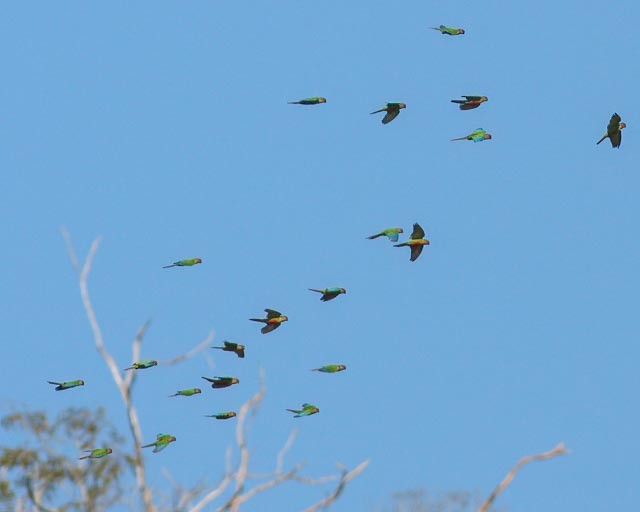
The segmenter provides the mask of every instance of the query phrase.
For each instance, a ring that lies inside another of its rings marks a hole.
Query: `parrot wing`
[[[420,255],[423,249],[423,245],[412,245],[411,248],[411,254],[410,261],[415,261]]]
[[[425,234],[424,230],[421,227],[418,223],[414,223],[413,227],[413,231],[410,237],[412,239],[420,239],[424,238]]]
[[[621,136],[622,132],[621,130],[617,130],[617,131],[610,135],[610,140],[613,148],[618,148],[621,144]]]
[[[275,323],[271,324],[268,324],[261,328],[261,333],[264,334],[271,332],[279,327],[280,327],[281,324],[279,323]]]
[[[617,113],[614,113],[614,114],[611,118],[609,123],[607,129],[608,134],[610,135],[614,132],[618,131],[621,118]]]
[[[264,310],[267,314],[267,319],[271,319],[276,318],[281,316],[281,313],[278,311],[270,309],[266,309]]]
[[[382,124],[387,124],[396,118],[399,114],[400,110],[397,108],[389,108],[386,114],[382,120]]]

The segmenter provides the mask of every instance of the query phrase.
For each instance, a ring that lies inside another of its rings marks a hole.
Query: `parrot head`
[[[235,417],[237,414],[234,412],[230,412],[229,415],[229,417]]]
[[[481,99],[482,102],[484,102],[488,101],[488,97],[484,96],[482,96]]]
[[[403,228],[398,228],[398,233],[404,233]]]
[[[84,386],[85,384],[84,380],[79,380],[79,385]]]
[[[233,379],[232,377],[232,384],[237,384],[239,383],[239,379],[234,377]]]
[[[341,370],[346,370],[346,366],[344,365],[340,365],[337,367]]]
[[[201,389],[199,388],[195,388],[194,391],[195,394],[199,394],[201,393]]]
[[[112,449],[111,448],[107,448],[106,451],[107,454],[111,454],[112,453]]]
[[[483,137],[485,140],[489,140],[492,139],[492,135],[488,133],[485,133]]]
[[[203,261],[199,258],[195,258],[195,263],[197,264],[201,264],[202,262]]]
[[[465,30],[463,29],[459,29],[459,34],[465,34]]]
[[[286,315],[282,315],[281,318],[281,322],[288,321],[288,317]]]
[[[340,293],[345,294],[347,293],[346,289],[342,288],[339,289]]]
[[[619,125],[619,129],[621,130],[625,128],[626,128],[626,123],[622,122],[620,122]]]
[[[406,108],[406,104],[404,103],[399,103],[398,105],[399,109],[403,109]]]
[[[326,103],[327,99],[326,101],[326,98],[322,97],[320,97],[318,101],[320,102],[318,103]]]

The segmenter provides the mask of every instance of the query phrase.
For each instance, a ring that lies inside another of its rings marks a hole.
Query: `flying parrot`
[[[161,451],[165,448],[172,442],[176,441],[176,437],[166,434],[157,434],[157,438],[155,442],[150,444],[141,446],[141,448],[145,448],[153,446],[155,447],[152,453],[156,453]]]
[[[465,140],[472,140],[474,143],[492,139],[492,136],[483,129],[482,128],[478,128],[470,134],[464,137],[451,139],[452,141]]]
[[[621,144],[621,130],[626,127],[626,123],[621,122],[621,117],[616,113],[614,113],[607,127],[607,131],[605,135],[597,142],[597,145],[601,143],[604,139],[609,138],[613,148],[619,148]]]
[[[229,412],[224,412],[211,415],[204,415],[207,417],[211,417],[220,420],[224,420],[232,418],[236,416],[236,412],[231,411]]]
[[[245,357],[244,349],[245,351],[245,346],[237,343],[230,342],[225,340],[223,347],[217,347],[215,346],[210,348],[219,349],[225,351],[234,352],[240,359]]]
[[[84,386],[85,382],[82,380],[72,380],[74,381],[61,382],[47,381],[48,383],[56,386],[55,391],[60,391],[69,389],[80,386]]]
[[[382,120],[382,124],[387,124],[397,117],[399,114],[400,110],[406,108],[406,103],[387,103],[386,106],[376,111],[369,113],[373,114],[381,112],[386,112],[386,114]]]
[[[373,235],[367,237],[367,239],[375,239],[382,236],[386,236],[391,242],[397,242],[398,240],[399,234],[403,233],[403,228],[389,228]]]
[[[267,318],[263,319],[250,318],[249,320],[257,322],[265,323],[266,325],[261,329],[261,333],[265,334],[270,332],[280,327],[281,323],[288,321],[288,317],[275,310],[269,309],[264,310],[267,314]]]
[[[215,389],[220,388],[224,388],[232,386],[234,384],[238,384],[240,379],[233,377],[220,377],[214,376],[214,378],[201,377],[205,380],[212,383],[211,387]]]
[[[346,370],[346,366],[341,364],[329,364],[331,365],[327,365],[317,368],[310,370],[313,371],[317,371],[325,373],[334,373]]]
[[[112,448],[97,448],[89,450],[85,450],[83,451],[90,454],[77,459],[79,460],[88,459],[88,458],[92,459],[96,459],[104,457],[107,455],[112,453]]]
[[[457,28],[447,27],[443,25],[438,26],[440,27],[429,27],[432,29],[440,31],[442,35],[448,35],[453,36],[465,34],[465,30],[461,28]]]
[[[169,395],[169,397],[181,396],[185,396],[189,397],[201,393],[201,389],[197,388],[189,388],[191,389],[180,390],[175,393],[176,394]]]
[[[337,287],[329,287],[331,288],[319,289],[308,289],[311,291],[321,293],[322,295],[320,299],[323,302],[331,300],[335,298],[341,294],[347,294],[346,289]]]
[[[316,104],[326,103],[326,98],[322,97],[309,97],[298,101],[288,102],[288,104],[312,105],[318,105]]]
[[[301,410],[286,409],[287,411],[295,413],[295,418],[305,416],[309,416],[315,414],[319,412],[319,408],[311,404],[304,403]]]
[[[411,254],[410,261],[415,261],[420,255],[423,249],[423,245],[429,245],[430,241],[424,238],[425,232],[418,223],[414,223],[413,227],[413,231],[408,241],[403,243],[394,245],[394,247],[400,247],[409,246],[411,249]]]
[[[158,364],[156,360],[144,360],[132,364],[132,366],[124,369],[123,371],[125,371],[135,369],[135,370],[140,369],[146,369],[157,365]]]
[[[488,97],[484,96],[462,96],[466,100],[451,100],[452,103],[460,104],[459,105],[460,110],[467,110],[474,109],[481,105],[484,102],[488,101]]]
[[[201,264],[202,260],[199,258],[192,258],[190,259],[186,259],[175,262],[173,264],[162,267],[163,268],[169,268],[179,266],[177,267],[188,266],[193,266],[197,264]]]

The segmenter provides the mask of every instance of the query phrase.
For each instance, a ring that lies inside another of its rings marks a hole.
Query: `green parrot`
[[[312,105],[323,104],[321,103],[326,103],[326,98],[322,97],[309,97],[298,101],[288,102],[288,104]]]
[[[606,134],[597,142],[597,145],[601,143],[604,139],[609,138],[613,148],[619,148],[621,144],[621,130],[627,127],[625,122],[621,122],[621,117],[616,113],[614,113],[610,120],[608,125]]]
[[[317,371],[325,373],[334,373],[346,370],[346,366],[341,364],[329,364],[331,365],[326,365],[319,368],[312,369],[311,371]]]
[[[482,128],[478,128],[468,135],[460,138],[451,139],[452,141],[465,140],[472,140],[474,143],[492,139],[492,136],[483,129]]]
[[[112,448],[96,448],[89,450],[84,450],[84,452],[90,454],[77,459],[82,460],[90,458],[91,459],[96,459],[104,457],[112,453]]]
[[[443,25],[438,26],[440,27],[429,27],[432,29],[440,31],[442,35],[448,35],[453,36],[465,34],[465,30],[461,28],[457,28],[447,27]]]
[[[188,266],[193,266],[197,264],[201,264],[202,260],[199,258],[192,258],[190,259],[186,259],[175,262],[173,264],[162,267],[163,268],[169,268],[179,266],[177,267]]]
[[[271,332],[276,329],[280,326],[282,322],[288,321],[288,317],[275,310],[269,309],[263,310],[267,313],[267,317],[263,319],[251,318],[249,320],[257,322],[265,323],[266,325],[261,329],[261,333],[265,334]]]
[[[236,416],[236,412],[231,411],[229,412],[224,412],[211,415],[204,415],[207,417],[211,417],[220,420],[224,420],[232,418]]]
[[[452,103],[460,104],[459,105],[460,110],[467,110],[474,109],[481,105],[484,102],[488,101],[488,97],[484,96],[462,96],[466,100],[451,100]]]
[[[212,383],[211,387],[215,389],[220,388],[224,388],[232,386],[234,384],[238,384],[240,379],[233,377],[222,377],[214,376],[214,378],[201,377],[205,380]]]
[[[153,360],[143,360],[132,364],[132,366],[124,369],[123,371],[125,371],[135,369],[135,370],[140,369],[146,369],[157,365],[158,363],[157,361]]]
[[[245,346],[241,344],[231,342],[224,340],[224,347],[217,347],[215,346],[210,348],[219,349],[225,351],[234,352],[240,358],[245,358]]]
[[[169,395],[169,397],[181,396],[185,396],[189,397],[201,393],[201,389],[197,388],[189,388],[191,389],[180,390],[175,393],[176,394]]]
[[[400,247],[409,246],[411,249],[411,254],[410,261],[415,261],[420,255],[423,249],[423,245],[429,245],[430,241],[424,238],[425,232],[418,223],[414,223],[413,227],[413,231],[411,235],[409,240],[406,242],[394,245],[394,247]]]
[[[309,416],[315,414],[319,412],[319,408],[311,404],[304,403],[301,410],[287,409],[287,411],[295,413],[294,418],[305,416]]]
[[[80,386],[84,386],[85,382],[82,380],[72,380],[74,381],[61,382],[47,381],[48,383],[56,386],[55,391],[60,391],[69,389]]]
[[[329,287],[331,288],[319,289],[308,289],[311,291],[321,293],[322,295],[320,299],[323,302],[331,300],[337,297],[338,295],[347,293],[346,289],[337,287]]]
[[[367,239],[375,239],[382,236],[386,236],[391,242],[398,242],[399,234],[403,233],[403,228],[389,228],[373,235],[367,237]]]
[[[153,446],[155,447],[152,453],[156,453],[161,451],[165,448],[172,442],[176,441],[176,437],[166,434],[157,434],[157,438],[155,442],[150,444],[141,446],[141,448],[145,448]]]
[[[386,114],[382,120],[382,124],[387,124],[397,117],[402,109],[406,108],[406,103],[398,103],[392,102],[386,104],[386,106],[376,111],[369,113],[373,114],[381,112],[386,112]]]

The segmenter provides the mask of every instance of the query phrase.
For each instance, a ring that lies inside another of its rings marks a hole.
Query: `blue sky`
[[[265,370],[268,393],[251,435],[257,471],[268,470],[292,426],[301,429],[288,463],[307,460],[310,475],[331,473],[337,460],[350,467],[369,457],[373,463],[334,506],[337,511],[366,511],[384,503],[394,491],[418,487],[433,490],[470,489],[486,495],[518,458],[565,442],[573,454],[527,467],[497,503],[515,511],[632,509],[637,503],[638,457],[638,257],[640,253],[636,127],[639,38],[631,23],[640,13],[637,3],[539,2],[513,5],[491,0],[474,9],[468,2],[284,2],[251,4],[228,2],[113,2],[102,4],[72,1],[16,3],[6,6],[0,25],[0,52],[4,68],[0,107],[3,180],[0,207],[5,223],[0,235],[7,259],[0,293],[4,345],[0,403],[3,412],[22,405],[54,413],[70,405],[104,405],[112,421],[124,432],[127,427],[117,391],[94,347],[59,228],[66,225],[81,255],[97,234],[104,237],[89,284],[109,348],[123,368],[130,364],[130,340],[147,317],[154,320],[143,347],[143,357],[165,359],[190,348],[214,328],[217,342],[228,338],[247,344],[246,360],[215,352],[216,373],[238,375],[241,385],[183,400],[165,398],[176,389],[200,385],[211,372],[201,355],[178,367],[152,369],[142,375],[135,393],[146,440],[166,430],[179,441],[160,455],[146,455],[152,484],[163,485],[163,466],[185,485],[222,476],[224,449],[233,442],[234,421],[213,423],[201,415],[237,407],[257,390],[260,367]],[[364,237],[388,226],[403,226],[407,235],[413,222],[420,222],[432,244],[411,264],[408,249]],[[248,504],[245,510],[297,510],[323,496],[322,490],[290,486]],[[289,323],[265,337],[249,319],[269,306],[290,315]],[[596,144],[614,111],[628,123],[620,150]],[[404,101],[408,107],[387,127],[369,113],[390,101]],[[490,101],[473,111],[461,112],[449,101],[464,94],[486,94]],[[294,422],[284,409],[308,401],[319,405],[321,414]],[[349,293],[323,305],[307,287],[344,286]],[[86,378],[86,387],[55,395],[45,380]],[[481,126],[494,135],[482,144],[448,141]],[[197,255],[205,262],[195,268],[162,270],[161,265]],[[333,362],[349,366],[341,375],[319,375],[307,369]],[[427,28],[442,23],[467,29],[465,36],[449,38]],[[285,103],[311,95],[327,96],[326,105],[304,107]],[[19,440],[1,432],[2,444]]]

